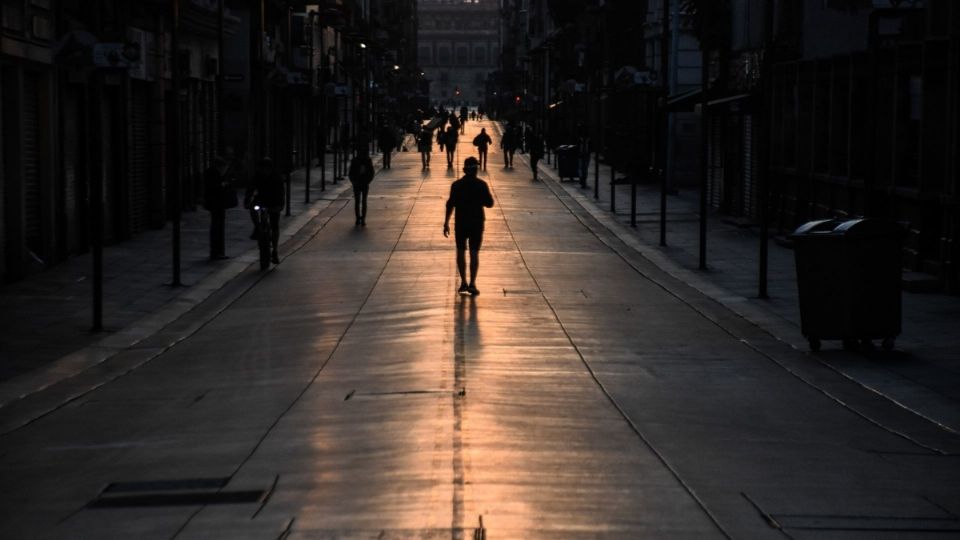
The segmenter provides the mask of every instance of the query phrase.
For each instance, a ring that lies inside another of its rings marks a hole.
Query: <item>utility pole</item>
[[[224,64],[224,54],[225,50],[224,43],[224,0],[218,0],[218,17],[217,28],[218,42],[217,40],[218,54],[216,84],[217,108],[217,142],[218,154],[223,156],[225,152],[225,127],[223,106],[224,100],[224,86],[223,82]]]
[[[305,173],[305,190],[304,203],[309,205],[310,199],[311,167],[313,150],[315,119],[313,106],[315,73],[314,72],[314,37],[313,12],[307,12],[305,15],[306,29],[309,36],[308,45],[308,81],[307,104],[307,143]]]
[[[709,129],[710,123],[708,115],[709,89],[709,74],[710,42],[708,27],[710,23],[708,1],[703,1],[698,5],[701,30],[700,40],[701,52],[701,115],[700,160],[699,233],[699,270],[707,270],[707,205],[709,145]]]
[[[89,169],[90,203],[90,234],[92,255],[93,291],[93,312],[92,331],[97,332],[102,331],[103,308],[103,202],[102,117],[101,113],[102,91],[102,75],[93,67],[91,87],[88,91],[88,124],[90,128],[90,136],[86,143],[86,147],[91,158],[91,165]]]
[[[321,191],[325,191],[326,183],[326,148],[329,126],[327,115],[326,86],[327,70],[325,66],[327,57],[324,40],[324,33],[322,21],[318,13],[317,20],[320,48],[320,71],[319,80],[321,112],[321,132],[320,137],[319,164],[321,171]],[[311,114],[311,122],[316,123],[315,115]],[[311,81],[313,76],[311,71]]]
[[[658,165],[657,171],[660,176],[660,246],[666,246],[666,217],[667,173],[668,141],[669,137],[668,126],[667,100],[669,93],[669,85],[670,79],[668,71],[670,38],[670,0],[663,0],[662,11],[660,51],[660,77],[662,89],[660,104],[660,138],[657,157]]]
[[[172,120],[173,144],[170,150],[170,160],[172,180],[171,198],[172,212],[172,277],[171,286],[175,287],[182,286],[181,277],[181,231],[182,197],[181,152],[182,145],[181,134],[181,87],[180,83],[181,73],[179,44],[180,0],[171,0],[171,66]]]
[[[287,144],[281,145],[279,133],[280,133],[278,124],[274,122],[273,136],[275,145],[278,149],[282,149],[288,157],[289,166],[287,167],[285,197],[285,217],[291,217],[292,181],[292,174],[295,163],[293,156],[294,147],[292,135],[285,138],[289,143],[289,148]],[[286,30],[286,50],[288,53],[288,65],[292,65],[292,21],[293,7],[287,7]],[[286,103],[284,107],[285,111],[289,111],[288,121],[289,125],[293,125],[294,121],[293,116],[293,109],[291,104]]]
[[[758,276],[758,297],[762,299],[768,299],[769,214],[768,210],[771,174],[769,141],[772,136],[772,119],[771,108],[773,51],[774,47],[773,32],[773,0],[766,0],[764,4],[764,36],[763,55],[761,61],[760,81],[761,105],[758,117],[763,135],[758,142],[758,147],[760,163],[760,203],[759,207],[760,231],[759,261]]]

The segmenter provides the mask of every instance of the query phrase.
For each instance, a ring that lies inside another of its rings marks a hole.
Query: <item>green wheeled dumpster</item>
[[[794,246],[802,331],[813,351],[819,351],[822,340],[842,340],[844,347],[872,346],[872,339],[882,340],[883,349],[891,350],[901,330],[901,264],[902,228],[895,223],[876,219],[855,219],[851,220],[822,220],[809,222],[799,227],[791,236]]]

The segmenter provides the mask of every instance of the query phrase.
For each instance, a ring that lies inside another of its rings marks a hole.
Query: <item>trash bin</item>
[[[561,179],[568,178],[574,179],[579,178],[579,157],[576,145],[561,145],[555,148],[555,153],[557,157],[558,169],[558,174]]]
[[[791,235],[794,245],[802,331],[813,351],[819,351],[822,339],[841,339],[845,348],[855,348],[860,345],[872,346],[871,339],[881,339],[883,348],[890,351],[901,330],[901,259],[902,229],[895,223],[873,219],[823,220],[808,222],[800,227]]]

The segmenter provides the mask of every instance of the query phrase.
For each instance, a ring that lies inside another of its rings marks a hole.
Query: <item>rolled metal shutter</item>
[[[80,109],[78,91],[66,90],[62,96],[62,120],[61,124],[63,163],[63,199],[66,236],[65,240],[68,253],[73,254],[80,251],[80,233],[86,229],[86,223],[80,222],[81,190],[77,172],[80,168],[79,134],[82,124],[79,113]]]
[[[723,198],[724,164],[724,152],[722,127],[723,123],[722,119],[719,115],[713,114],[709,119],[709,145],[708,178],[708,199],[712,208],[720,208]]]
[[[23,185],[24,217],[24,235],[26,247],[35,254],[41,253],[42,242],[41,190],[39,168],[39,103],[40,81],[39,75],[24,71],[21,134],[21,146]]]
[[[131,101],[130,108],[128,169],[129,179],[129,226],[131,234],[135,234],[147,229],[150,209],[149,203],[148,166],[148,104],[146,83],[131,82]]]
[[[101,152],[102,166],[102,175],[100,179],[103,197],[103,239],[106,244],[110,244],[116,241],[117,235],[116,180],[116,167],[114,161],[114,146],[116,142],[114,125],[116,96],[113,92],[107,90],[99,98],[101,102],[101,140],[95,142]]]
[[[742,123],[743,135],[743,170],[742,215],[753,220],[758,219],[757,204],[757,173],[758,169],[757,156],[754,146],[754,116],[750,114],[744,114]]]

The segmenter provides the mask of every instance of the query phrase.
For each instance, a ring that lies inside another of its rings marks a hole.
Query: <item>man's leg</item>
[[[360,216],[361,224],[365,226],[365,218],[367,211],[367,200],[369,189],[369,185],[361,189],[361,196],[362,200],[360,212]]]
[[[278,252],[279,234],[280,212],[269,211],[269,221],[271,229],[272,261],[275,264],[279,264]]]
[[[209,255],[212,260],[223,255],[224,255],[224,234],[225,210],[210,210],[211,225],[210,223]]]
[[[361,217],[361,190],[355,187],[353,190],[354,195],[355,207],[355,216],[356,224],[359,225]]]
[[[476,277],[478,272],[479,262],[479,248],[474,249],[471,245],[470,254],[470,277],[469,286],[475,286]]]
[[[259,234],[259,217],[256,211],[252,207],[252,203],[249,211],[249,215],[253,224],[254,229],[250,236],[250,239],[257,239]]]
[[[456,260],[458,271],[461,281],[461,290],[463,290],[467,282],[466,279],[466,250],[462,248],[458,247],[457,250]]]

